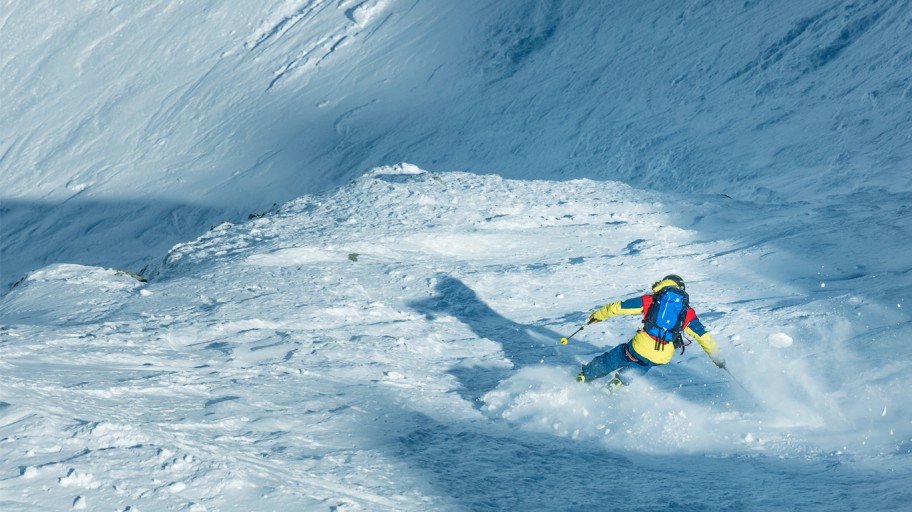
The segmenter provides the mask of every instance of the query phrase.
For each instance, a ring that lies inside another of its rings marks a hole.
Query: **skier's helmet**
[[[685,289],[685,283],[683,279],[679,276],[675,274],[670,274],[665,276],[661,279],[653,283],[653,288],[654,292],[658,292],[659,290],[667,286],[673,285],[683,290]]]

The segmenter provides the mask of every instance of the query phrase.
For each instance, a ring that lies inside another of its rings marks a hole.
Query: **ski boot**
[[[616,373],[611,380],[607,382],[605,386],[611,394],[613,393],[626,384],[625,382],[620,379],[619,374]]]

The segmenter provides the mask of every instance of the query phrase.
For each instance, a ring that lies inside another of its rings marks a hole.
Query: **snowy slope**
[[[0,9],[0,465],[0,510],[487,510],[564,509],[903,510],[908,502],[912,405],[907,397],[911,219],[912,13],[906,1],[622,2],[368,0],[162,1],[138,3],[7,2]],[[670,271],[685,275],[695,305],[725,350],[733,375],[718,371],[696,346],[615,397],[568,381],[580,363],[628,338],[638,324],[632,317],[602,323],[561,346],[556,340],[576,329],[595,306],[644,292],[653,279]]]
[[[331,194],[305,196],[268,215],[239,225],[224,224],[169,252],[148,284],[103,268],[55,264],[31,275],[0,302],[4,324],[0,352],[5,384],[0,390],[0,425],[3,509],[224,510],[544,510],[611,506],[618,510],[685,508],[768,510],[900,509],[907,501],[912,412],[905,397],[892,393],[906,384],[905,363],[877,364],[853,340],[858,330],[896,320],[898,314],[850,293],[823,300],[753,272],[767,256],[761,247],[740,248],[737,241],[700,241],[697,232],[671,226],[663,198],[615,182],[510,180],[462,173],[426,173],[411,164],[377,169]],[[694,303],[718,337],[737,381],[719,371],[696,346],[615,396],[571,380],[578,364],[629,337],[637,319],[617,319],[589,328],[564,347],[558,340],[581,324],[590,310],[611,299],[643,293],[651,278],[671,270],[687,276]],[[878,335],[900,348],[899,329],[881,326]],[[863,316],[852,325],[843,306]],[[804,263],[779,260],[795,272]],[[618,477],[625,483],[604,494]]]
[[[0,210],[2,230],[0,281],[7,285],[50,262],[114,266],[137,271],[176,243],[191,239],[224,220],[238,221],[304,194],[330,190],[375,166],[409,161],[430,169],[496,173],[509,178],[608,178],[651,190],[720,194],[757,206],[753,218],[786,209],[786,221],[769,221],[763,237],[793,251],[808,251],[794,231],[819,230],[820,218],[849,215],[842,231],[813,233],[839,249],[815,255],[831,268],[843,259],[832,255],[852,248],[844,240],[876,240],[878,247],[909,240],[910,74],[912,13],[905,2],[862,1],[754,2],[446,2],[403,0],[290,0],[234,3],[159,1],[139,4],[12,2],[0,13]],[[882,276],[908,273],[908,264],[887,257],[862,272]],[[711,237],[731,236],[729,227],[708,221],[696,227]],[[845,267],[840,279],[860,271]]]

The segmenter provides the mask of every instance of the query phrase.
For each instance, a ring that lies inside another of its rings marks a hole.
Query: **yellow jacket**
[[[670,362],[675,352],[674,348],[663,344],[657,345],[656,340],[648,334],[641,327],[631,341],[631,346],[638,355],[656,364],[666,364]],[[646,309],[652,304],[652,295],[645,295],[621,301],[610,303],[604,306],[590,316],[590,322],[598,322],[619,315],[645,314]],[[689,307],[684,324],[684,332],[696,340],[713,361],[717,363],[723,360],[718,345],[697,317],[693,309]],[[670,281],[663,281],[656,286],[655,291],[657,292],[666,286],[671,286],[676,284]]]

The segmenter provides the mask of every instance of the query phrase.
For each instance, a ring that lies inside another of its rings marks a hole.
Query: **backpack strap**
[[[690,345],[693,342],[683,336],[683,332],[691,321],[697,317],[695,310],[689,306],[683,323],[681,327],[681,331],[678,335],[674,342],[674,349],[680,348],[683,355],[686,347]]]

